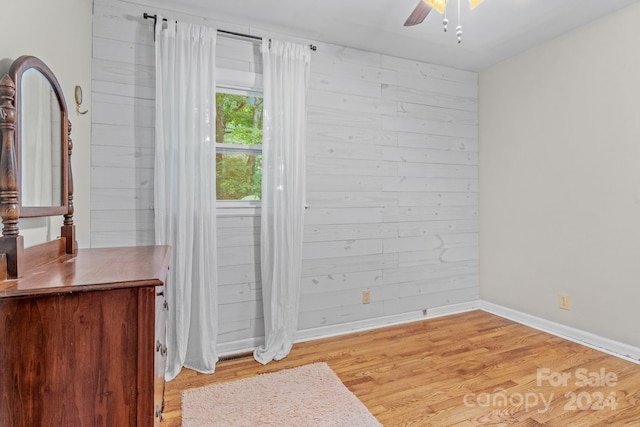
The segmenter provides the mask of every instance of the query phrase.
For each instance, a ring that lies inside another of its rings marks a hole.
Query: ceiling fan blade
[[[404,24],[404,26],[413,26],[422,23],[432,9],[429,5],[427,5],[424,1],[420,0],[418,4],[413,11]]]
[[[444,13],[447,1],[448,0],[422,0],[426,3],[433,9],[437,11],[442,14]]]
[[[472,9],[473,9],[480,4],[483,0],[469,0],[471,10]]]

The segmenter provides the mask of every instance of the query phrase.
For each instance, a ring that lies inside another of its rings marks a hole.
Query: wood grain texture
[[[67,255],[53,262],[35,267],[21,278],[16,280],[0,282],[0,298],[31,296],[36,296],[59,293],[85,291],[123,287],[159,286],[163,284],[166,273],[166,268],[169,264],[170,250],[168,246],[149,246],[143,247],[109,248],[87,249],[79,252],[76,256]]]
[[[153,208],[153,145],[155,118],[155,74],[153,32],[152,24],[142,19],[142,7],[129,4],[125,12],[119,2],[97,1],[94,10],[94,29],[92,71],[93,104],[92,125],[92,167],[91,209],[92,219],[91,246],[98,247],[149,244],[154,244],[153,223],[149,224],[148,214]],[[124,221],[124,229],[115,225],[109,212],[115,209]]]
[[[156,407],[161,410],[165,353],[159,349],[166,348],[163,321],[164,295],[163,286],[169,263],[170,249],[166,247],[82,249],[76,257],[66,256],[47,264],[32,267],[23,278],[0,283],[0,417],[0,426],[66,426],[70,427],[97,426],[159,426]]]
[[[466,313],[321,340],[295,344],[287,359],[262,366],[250,358],[218,364],[215,374],[205,375],[186,369],[174,380],[167,383],[165,419],[161,427],[181,427],[180,415],[181,391],[214,383],[230,381],[316,362],[326,362],[346,385],[384,426],[463,426],[496,425],[531,426],[631,426],[640,424],[640,366],[580,345],[481,311]],[[571,409],[571,393],[595,396],[599,392],[615,396],[617,407],[595,408]],[[605,372],[616,375],[616,386],[582,386],[576,376],[580,368],[590,372]],[[538,368],[572,375],[565,385],[552,387],[543,375],[538,386]],[[532,396],[537,393],[537,406],[521,404],[518,396]],[[539,395],[552,402],[546,411]],[[507,395],[507,401],[492,398],[497,395]],[[490,396],[488,405],[484,405],[484,396]]]
[[[78,293],[70,295],[55,295],[38,298],[0,299],[0,312],[2,316],[0,358],[3,368],[0,372],[0,388],[2,395],[0,413],[0,425],[23,426],[84,426],[105,425],[136,426],[136,410],[137,388],[136,383],[137,357],[131,357],[131,349],[136,349],[138,340],[137,297],[135,289],[121,289],[109,292],[108,298],[101,292]],[[122,375],[110,375],[117,371]]]
[[[23,267],[25,271],[29,271],[43,264],[59,258],[60,257],[65,256],[66,248],[66,240],[65,237],[36,245],[25,249],[24,252],[25,258]]]
[[[165,338],[160,341],[156,331],[157,323],[157,310],[159,302],[156,296],[156,287],[144,287],[136,290],[137,294],[136,321],[138,326],[137,343],[137,360],[141,367],[133,372],[136,377],[137,393],[138,400],[136,406],[136,414],[138,423],[148,426],[154,425],[154,418],[159,422],[159,417],[155,417],[155,407],[161,408],[162,395],[156,395],[156,391],[162,391],[163,378],[157,378],[157,364],[160,363],[164,367],[160,353],[161,346],[166,345]],[[155,347],[158,342],[160,349]],[[161,384],[155,383],[159,379]],[[163,288],[159,285],[158,290]]]

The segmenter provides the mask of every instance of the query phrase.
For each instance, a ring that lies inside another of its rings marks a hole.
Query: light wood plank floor
[[[242,378],[324,360],[384,426],[453,426],[462,427],[484,425],[503,426],[640,426],[640,366],[589,348],[481,311],[466,313],[294,345],[291,353],[285,360],[262,366],[250,358],[220,363],[215,374],[205,375],[186,369],[174,380],[166,384],[165,427],[180,426],[181,390]]]

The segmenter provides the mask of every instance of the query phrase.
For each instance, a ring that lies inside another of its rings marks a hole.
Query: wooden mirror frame
[[[71,166],[72,141],[70,137],[71,125],[68,119],[68,111],[62,91],[54,73],[39,59],[32,56],[22,56],[12,63],[9,73],[0,80],[0,214],[2,218],[3,227],[0,239],[0,280],[6,272],[6,278],[19,278],[25,269],[64,255],[77,253],[77,245],[73,220],[73,182]],[[48,80],[57,98],[61,115],[61,160],[62,170],[61,181],[62,195],[62,206],[40,207],[22,207],[20,202],[22,174],[20,158],[21,152],[21,88],[22,76],[28,69],[36,69]],[[25,250],[23,237],[19,233],[18,222],[19,218],[64,215],[60,239],[41,244]]]
[[[20,218],[62,215],[67,213],[69,203],[68,196],[68,181],[63,178],[68,176],[69,152],[68,142],[69,134],[69,122],[67,108],[63,93],[58,81],[52,71],[38,58],[31,56],[22,56],[13,62],[9,71],[9,75],[16,86],[15,105],[17,116],[15,134],[16,158],[18,170],[22,172],[23,136],[23,102],[21,94],[24,73],[33,69],[41,73],[50,85],[55,95],[61,114],[60,120],[61,124],[60,132],[61,150],[60,154],[62,167],[60,178],[60,186],[62,195],[59,206],[24,206],[22,202],[24,198],[23,194],[22,173],[18,174]]]

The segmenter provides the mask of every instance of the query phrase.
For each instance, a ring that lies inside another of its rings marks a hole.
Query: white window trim
[[[262,154],[262,144],[250,145],[233,144],[223,143],[216,143],[215,145],[216,149],[216,153],[220,152],[243,153],[257,153]]]
[[[227,216],[256,216],[260,214],[261,210],[261,202],[256,200],[251,201],[216,201],[216,216],[220,217]]]
[[[232,201],[222,200],[216,200],[216,216],[256,216],[260,214],[261,208],[261,200]],[[237,153],[262,153],[262,145],[249,145],[231,144],[215,143],[216,153],[222,153],[226,152]],[[216,86],[217,93],[225,93],[237,95],[250,96],[263,98],[263,92],[260,90],[254,90],[223,85]]]
[[[218,85],[216,88],[216,93],[223,93],[237,95],[262,98],[264,97],[262,90],[258,90],[252,89],[242,88],[229,85]]]

